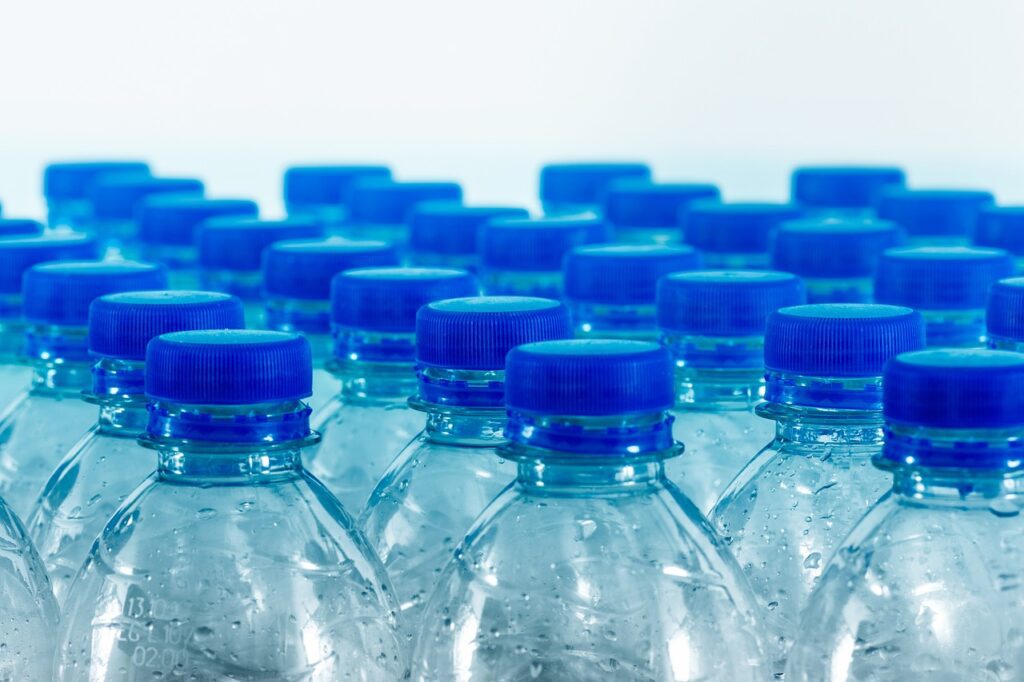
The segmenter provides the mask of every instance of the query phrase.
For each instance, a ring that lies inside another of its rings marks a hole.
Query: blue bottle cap
[[[887,250],[881,258],[875,282],[875,298],[878,302],[911,307],[924,310],[946,310],[981,309],[985,307],[990,286],[998,280],[1011,276],[1014,271],[1014,261],[1007,252],[1000,249],[961,247],[919,247]]]
[[[897,188],[888,188],[880,195],[876,210],[879,217],[895,222],[905,228],[910,237],[957,236],[968,237],[973,234],[979,211],[984,207],[994,203],[994,196],[987,191],[967,190],[916,190]]]
[[[332,324],[342,327],[370,331],[397,333],[414,333],[416,326],[416,314],[420,307],[428,303],[446,299],[479,295],[479,286],[474,276],[464,270],[433,268],[365,268],[343,272],[335,276],[331,283]]]
[[[206,219],[222,216],[234,216],[255,217],[259,214],[256,202],[246,199],[211,199],[200,197],[165,195],[157,195],[144,198],[136,209],[139,241],[149,244],[184,247],[194,246],[196,242],[196,229]]]
[[[166,289],[168,285],[167,270],[161,265],[123,261],[65,261],[45,263],[33,266],[25,272],[23,284],[24,316],[28,322],[37,324],[71,326],[86,326],[88,322],[89,308],[93,300],[106,294],[135,291]]]
[[[146,393],[152,400],[197,405],[242,405],[300,400],[312,395],[312,357],[309,343],[301,336],[279,332],[242,330],[176,332],[156,337],[148,345],[146,356]]]
[[[466,206],[457,202],[434,201],[419,204],[413,209],[409,220],[410,228],[410,246],[413,251],[448,254],[476,254],[478,250],[478,236],[481,226],[489,220],[500,218],[527,218],[529,214],[525,209],[509,207],[485,206]]]
[[[428,201],[462,201],[462,187],[456,182],[403,182],[377,178],[359,181],[353,184],[349,192],[348,201],[350,212],[350,219],[353,223],[368,224],[401,224],[407,221],[411,211],[417,204]]]
[[[205,220],[197,228],[198,265],[203,268],[239,271],[255,271],[260,269],[262,254],[265,248],[277,242],[289,240],[305,240],[322,238],[324,230],[323,226],[314,220],[300,217],[277,220],[266,220],[250,217],[226,216]]]
[[[93,217],[98,220],[131,220],[135,218],[136,207],[143,198],[157,194],[169,194],[202,195],[206,189],[201,181],[193,178],[176,178],[154,177],[132,174],[113,174],[108,176],[101,176],[92,184],[89,193],[89,200],[92,205]]]
[[[679,224],[680,212],[693,202],[700,200],[717,199],[720,193],[716,185],[705,183],[657,183],[645,179],[628,178],[611,181],[603,191],[601,204],[604,217],[615,227],[675,227]]]
[[[29,219],[4,218],[0,220],[0,238],[16,237],[37,236],[41,235],[44,229],[42,224],[38,221]]]
[[[526,344],[513,349],[508,355],[506,363],[506,404],[509,410],[552,415],[575,416],[604,416],[655,412],[670,409],[674,402],[674,366],[668,351],[659,345],[645,342],[594,339],[557,341]]]
[[[769,251],[774,233],[781,223],[798,219],[802,214],[801,208],[792,204],[752,203],[725,203],[714,201],[700,201],[688,205],[682,218],[684,242],[701,250],[716,253],[765,253]]]
[[[1001,280],[992,285],[989,292],[986,314],[986,324],[989,337],[999,337],[1016,341],[1024,341],[1024,277],[1014,277]]]
[[[304,205],[343,205],[347,202],[348,193],[354,182],[370,178],[391,179],[391,171],[387,166],[379,165],[303,165],[286,168],[283,181],[284,200],[287,204]]]
[[[23,275],[29,268],[37,264],[49,261],[78,260],[90,260],[100,257],[101,245],[92,235],[74,233],[57,236],[46,236],[4,239],[0,240],[0,294],[10,295],[21,293]]]
[[[504,218],[489,221],[482,226],[480,233],[480,252],[482,263],[485,267],[504,270],[544,272],[561,271],[565,254],[577,246],[607,242],[612,238],[609,223],[592,214],[573,215],[538,218]]]
[[[318,240],[292,241],[277,242],[265,249],[262,258],[262,268],[264,283],[264,291],[267,296],[322,301],[328,301],[331,297],[331,280],[337,273],[357,268],[396,266],[400,263],[399,255],[391,244],[378,241],[350,241],[335,237]]]
[[[697,271],[672,274],[660,279],[657,291],[658,323],[660,328],[671,333],[690,336],[731,337],[763,336],[769,315],[780,308],[804,304],[807,296],[802,281],[790,273],[767,271]]]
[[[61,162],[48,164],[44,169],[43,184],[43,195],[50,200],[83,200],[87,198],[91,186],[99,177],[115,174],[124,175],[128,174],[147,175],[151,172],[149,165],[141,161],[93,161],[89,162]]]
[[[565,256],[565,296],[570,301],[610,305],[651,305],[655,303],[657,282],[663,276],[671,273],[698,269],[701,264],[700,253],[688,246],[627,245],[578,246]]]
[[[186,291],[142,291],[101,296],[92,301],[89,310],[89,351],[95,356],[132,361],[144,361],[148,342],[159,335],[181,331],[244,328],[244,310],[241,301],[233,296],[218,293]]]
[[[765,339],[765,365],[767,370],[780,373],[819,377],[881,377],[886,361],[900,353],[923,349],[925,341],[925,326],[920,314],[908,308],[874,304],[838,304],[805,305],[780,309],[769,316]]]
[[[888,187],[902,187],[905,182],[904,172],[899,167],[879,166],[808,166],[795,169],[792,175],[791,184],[793,202],[806,206],[818,208],[870,208],[874,206],[882,190]]]
[[[979,212],[973,240],[974,245],[1002,248],[1008,251],[1018,258],[1024,256],[1024,206],[985,206]]]
[[[773,268],[811,278],[868,278],[874,275],[883,250],[903,244],[905,237],[903,231],[892,222],[863,219],[806,219],[781,224],[776,233],[772,253]]]
[[[607,185],[614,180],[628,178],[647,180],[651,178],[651,170],[647,164],[634,162],[600,162],[596,163],[554,163],[543,166],[540,173],[540,199],[545,202],[586,205],[597,205]]]

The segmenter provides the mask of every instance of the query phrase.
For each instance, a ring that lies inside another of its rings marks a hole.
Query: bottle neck
[[[953,429],[931,428],[905,424],[887,423],[886,428],[886,441],[884,450],[876,457],[876,466],[893,471],[898,479],[988,481],[1020,475],[1024,470],[1024,434],[1021,427],[997,429]]]
[[[764,399],[765,386],[763,370],[723,370],[677,367],[676,374],[677,400],[676,410],[750,410]]]
[[[807,277],[803,277],[806,288],[808,303],[870,303],[873,298],[873,281],[870,277],[854,278],[840,278],[830,279]]]
[[[148,418],[144,388],[144,362],[121,360],[105,357],[92,366],[92,388],[83,392],[83,399],[99,405],[99,414],[98,427],[101,433],[117,437],[136,437],[146,430]]]
[[[589,461],[585,458],[565,459],[544,458],[518,460],[516,485],[534,495],[593,497],[645,494],[655,492],[663,487],[665,480],[664,463],[660,460],[637,460],[627,459],[611,460],[604,458]]]
[[[893,493],[902,500],[929,506],[982,509],[1003,516],[1014,516],[1020,513],[1024,503],[1024,472],[1019,471],[995,473],[980,473],[972,470],[956,469],[924,469],[906,466],[894,468]]]
[[[619,305],[577,301],[570,301],[569,305],[573,322],[579,336],[584,337],[591,335],[611,335],[617,338],[644,339],[654,340],[657,335],[656,329],[657,315],[656,306],[651,303],[646,304]]]
[[[881,376],[857,377],[825,377],[794,374],[770,370],[766,374],[766,383],[765,396],[766,401],[784,406],[817,408],[835,410],[858,410],[880,412],[882,405],[882,380]]]
[[[328,368],[340,381],[341,386],[339,395],[342,401],[348,403],[385,403],[404,402],[417,391],[417,382],[415,368],[412,363],[386,363],[336,358],[328,362]]]
[[[1020,352],[1024,352],[1024,341],[1003,337],[993,336],[989,335],[987,338],[987,344],[990,349],[1006,350]]]
[[[415,335],[414,331],[404,332],[385,332],[365,330],[339,326],[335,326],[333,330],[334,346],[334,358],[341,363],[370,363],[411,365],[415,363]]]
[[[310,300],[279,297],[268,297],[265,302],[266,326],[270,330],[300,333],[310,338],[319,336],[329,338],[331,333],[330,312],[330,302],[326,300]]]
[[[93,362],[88,353],[87,329],[83,327],[68,327],[31,325],[27,327],[25,333],[25,354],[33,368],[32,390],[36,392],[70,395],[77,396],[89,388],[92,380],[91,370]]]
[[[258,270],[236,270],[205,268],[200,271],[200,281],[203,289],[231,294],[248,303],[260,301],[262,296],[262,272]]]
[[[599,416],[568,416],[528,413],[510,409],[505,434],[510,442],[504,451],[509,458],[521,461],[569,462],[572,466],[595,464],[599,462],[620,462],[627,461],[631,464],[644,461],[658,461],[682,452],[671,436],[673,418],[668,411],[625,415]]]
[[[985,309],[970,309],[968,310],[919,310],[926,324],[926,338],[928,347],[982,347],[985,342]]]
[[[881,447],[884,441],[884,425],[881,410],[834,409],[766,402],[755,407],[756,414],[761,417],[774,420],[776,424],[776,442],[781,445],[788,443],[814,445],[836,444]]]
[[[435,405],[426,408],[426,416],[425,435],[434,443],[471,447],[483,447],[492,448],[506,443],[504,434],[506,419],[504,411],[486,408],[465,408],[452,410]]]

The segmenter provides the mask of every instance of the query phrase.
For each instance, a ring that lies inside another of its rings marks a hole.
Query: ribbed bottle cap
[[[197,228],[198,263],[204,268],[240,271],[260,270],[262,253],[270,245],[280,241],[317,239],[323,236],[324,229],[322,225],[310,218],[297,217],[278,220],[265,220],[249,217],[228,216],[205,220]]]
[[[196,230],[202,222],[211,218],[222,216],[257,217],[259,208],[255,202],[247,199],[211,199],[199,197],[165,195],[144,198],[137,209],[138,233],[139,241],[149,244],[185,247],[195,246],[196,240]]]
[[[659,328],[676,334],[694,336],[727,337],[762,336],[770,314],[780,308],[804,304],[807,297],[801,279],[789,273],[766,271],[698,271],[667,275],[659,280],[657,294]]]
[[[24,315],[27,321],[38,324],[72,326],[87,326],[89,307],[93,300],[106,294],[135,291],[166,289],[168,285],[167,271],[164,266],[124,261],[64,261],[38,264],[27,270],[24,275],[23,287]]]
[[[893,223],[884,221],[849,219],[806,219],[782,224],[776,232],[772,253],[773,269],[813,278],[868,278],[874,275],[883,250],[902,244],[905,238],[903,231]]]
[[[331,280],[337,273],[357,268],[397,266],[400,261],[397,250],[389,243],[377,241],[351,241],[335,237],[320,240],[292,241],[277,242],[265,249],[262,258],[262,268],[265,292],[268,296],[323,301],[328,301],[331,296]]]
[[[973,240],[974,245],[1002,248],[1019,258],[1024,256],[1024,206],[985,206],[979,212]]]
[[[146,393],[152,400],[201,405],[240,405],[292,401],[309,397],[312,393],[312,358],[309,343],[301,336],[280,332],[241,330],[176,332],[157,337],[150,342],[146,356]]]
[[[339,326],[360,330],[399,333],[414,333],[416,326],[416,313],[422,305],[441,300],[479,295],[479,286],[474,276],[464,270],[433,268],[366,268],[346,271],[335,276],[331,284],[332,323]]]
[[[91,161],[87,162],[61,162],[48,164],[44,169],[43,184],[43,193],[48,200],[85,200],[93,183],[102,176],[114,174],[123,174],[148,175],[150,171],[149,165],[141,161]]]
[[[598,205],[602,194],[609,183],[614,180],[628,178],[647,180],[651,178],[651,170],[647,164],[634,162],[599,162],[597,163],[554,163],[543,166],[540,173],[540,199],[545,202],[587,205]]]
[[[701,266],[700,253],[688,246],[626,245],[579,246],[567,254],[565,260],[565,295],[570,301],[614,305],[651,305],[655,303],[657,282],[662,276],[676,272],[694,270]]]
[[[1024,277],[1016,277],[1001,280],[991,286],[987,305],[986,320],[988,335],[1018,341],[1024,341]]]
[[[2,218],[0,221],[0,238],[17,237],[38,236],[42,234],[44,227],[39,221],[28,219]]]
[[[188,291],[141,291],[102,296],[92,301],[89,310],[89,350],[93,355],[132,361],[144,361],[148,342],[159,335],[180,331],[230,329],[243,329],[245,325],[243,305],[239,299],[225,294]]]
[[[476,254],[478,250],[478,236],[481,226],[489,220],[500,218],[527,218],[529,214],[525,209],[510,207],[486,206],[466,206],[457,202],[447,202],[433,201],[419,204],[413,209],[409,220],[410,228],[410,246],[413,251],[448,254]]]
[[[682,219],[683,227],[683,241],[703,251],[718,253],[767,253],[770,249],[772,237],[781,223],[798,219],[803,214],[798,206],[789,204],[755,203],[723,203],[715,201],[701,201],[689,204]]]
[[[921,247],[891,249],[882,254],[875,282],[875,298],[878,302],[929,310],[981,309],[985,307],[990,286],[998,280],[1011,276],[1014,271],[1014,261],[1007,252],[1000,249],[961,247]]]
[[[677,227],[681,210],[698,200],[718,199],[720,192],[716,185],[705,183],[658,183],[642,179],[629,178],[612,181],[603,192],[601,204],[603,216],[615,227]]]
[[[878,217],[895,222],[904,227],[910,237],[949,236],[969,237],[973,234],[979,211],[984,207],[994,203],[994,196],[987,191],[967,190],[918,190],[890,188],[881,193],[877,206]]]
[[[795,169],[792,175],[791,187],[793,201],[802,205],[817,208],[871,208],[876,202],[883,189],[889,187],[901,187],[905,181],[904,171],[896,167],[880,166],[808,166]]]
[[[286,169],[283,182],[284,199],[286,203],[298,205],[344,205],[347,201],[348,193],[355,182],[371,178],[391,179],[391,171],[387,166],[379,165],[311,165],[307,166],[293,166]]]
[[[202,195],[205,187],[200,180],[192,178],[175,178],[153,177],[136,174],[112,174],[99,177],[91,185],[89,191],[89,200],[92,205],[93,217],[99,220],[131,220],[135,218],[135,211],[142,198],[158,194]]]
[[[673,363],[667,350],[656,344],[632,341],[602,340],[569,340],[535,343],[519,346],[509,353],[506,363],[506,405],[511,410],[554,415],[577,416],[601,416],[652,412],[670,409],[674,401]]]
[[[611,231],[608,223],[592,214],[575,215],[538,218],[505,218],[489,221],[482,226],[480,233],[480,252],[483,265],[491,268],[518,271],[562,271],[564,256],[576,246],[603,243],[611,240]]]
[[[21,292],[23,276],[26,270],[37,264],[49,261],[76,260],[88,260],[100,257],[101,245],[92,235],[78,234],[67,234],[59,236],[46,236],[6,239],[0,240],[0,294],[17,294]]]
[[[925,341],[924,322],[919,313],[908,308],[873,304],[816,304],[783,308],[771,314],[766,328],[765,349],[765,365],[768,370],[782,373],[820,377],[881,377],[886,361],[900,353],[923,349]]]
[[[368,224],[397,224],[406,222],[412,209],[419,203],[439,200],[462,201],[462,190],[460,184],[453,182],[402,182],[385,179],[368,179],[358,181],[352,185],[348,197],[351,221],[355,223]]]

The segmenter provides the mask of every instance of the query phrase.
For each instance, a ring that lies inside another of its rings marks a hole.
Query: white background
[[[962,186],[992,188],[1003,203],[1024,201],[1024,0],[729,0],[673,1],[449,0],[329,2],[306,0],[202,0],[62,2],[3,0],[0,13],[0,194],[8,216],[40,214],[40,172],[46,160],[126,156],[148,158],[162,174],[195,174],[206,180],[211,195],[256,196],[270,215],[280,212],[280,173],[287,163],[385,161],[406,179],[451,178],[463,181],[469,201],[533,202],[537,169],[544,160],[609,158],[649,160],[662,180],[717,180],[729,199],[785,197],[789,168],[800,162],[869,161],[902,163],[916,186]]]

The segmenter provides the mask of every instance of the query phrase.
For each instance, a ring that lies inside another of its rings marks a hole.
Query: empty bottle
[[[768,316],[779,308],[805,303],[804,284],[793,274],[768,271],[701,271],[675,274],[662,278],[658,286],[658,323],[662,343],[670,352],[675,362],[676,392],[673,429],[674,437],[687,445],[683,456],[666,461],[666,474],[703,512],[707,514],[735,476],[775,434],[775,422],[754,415],[754,408],[764,397],[764,334]]]
[[[56,599],[60,602],[108,519],[134,489],[156,469],[153,456],[138,445],[137,438],[144,432],[148,418],[144,390],[145,349],[149,340],[161,334],[177,331],[213,329],[239,329],[245,327],[241,302],[233,297],[219,293],[154,291],[116,294],[100,297],[92,302],[89,315],[89,352],[97,361],[92,370],[92,386],[85,399],[98,407],[98,421],[64,458],[48,479],[25,522],[50,576]]]
[[[897,188],[893,187],[884,190],[879,196],[877,204],[877,213],[880,218],[894,222],[904,228],[908,237],[908,246],[964,246],[970,243],[975,231],[980,210],[995,203],[993,195],[987,191],[971,190],[929,190]]]
[[[680,219],[688,213],[689,206],[700,200],[713,200],[719,198],[719,190],[714,184],[700,183],[657,183],[646,179],[626,178],[613,181],[607,185],[602,194],[601,213],[614,229],[617,241],[644,244],[673,244],[681,241]]]
[[[1000,248],[1009,252],[1015,258],[1016,274],[1024,274],[1024,206],[998,206],[990,205],[980,209],[978,215],[973,236],[973,245]]]
[[[921,313],[927,325],[927,342],[929,347],[982,347],[985,342],[985,308],[990,285],[1013,274],[1014,266],[1012,257],[1001,249],[962,247],[918,247],[887,250],[881,258],[875,281],[875,299],[881,303],[911,307]]]
[[[475,278],[462,269],[372,268],[345,271],[334,278],[331,289],[332,317],[335,345],[332,368],[342,388],[313,416],[313,426],[324,438],[311,454],[308,466],[353,514],[357,514],[391,462],[422,428],[422,417],[408,408],[408,398],[416,394],[415,347],[416,313],[421,306],[433,301],[477,295],[480,291]]]
[[[418,204],[429,201],[462,201],[462,187],[456,182],[403,182],[382,178],[361,179],[353,184],[348,193],[349,211],[349,222],[345,229],[346,235],[355,238],[387,241],[404,250],[409,245],[409,228],[408,221],[413,210]]]
[[[612,181],[620,179],[651,180],[651,170],[647,164],[636,162],[584,162],[582,163],[554,163],[544,165],[540,172],[539,194],[545,215],[551,215],[600,210],[602,195]]]
[[[119,257],[137,257],[139,252],[138,240],[138,219],[137,210],[141,201],[147,197],[160,194],[203,196],[205,189],[204,184],[196,178],[178,178],[152,177],[148,173],[130,172],[127,173],[103,175],[90,184],[88,199],[92,212],[89,230],[93,232],[107,245],[109,255]]]
[[[453,267],[476,272],[479,268],[479,233],[482,225],[489,220],[502,217],[528,218],[528,211],[519,208],[492,206],[466,206],[458,202],[445,202],[435,201],[418,204],[412,211],[409,220],[410,242],[410,259],[413,265],[424,267]]]
[[[758,415],[776,422],[776,438],[757,454],[728,487],[712,513],[712,521],[746,573],[765,613],[768,651],[776,674],[781,673],[803,608],[826,563],[858,519],[888,489],[889,479],[870,464],[883,445],[881,406],[883,365],[898,353],[924,348],[924,324],[919,314],[907,308],[866,304],[820,304],[779,309],[769,317],[765,340],[766,402],[756,408]]]
[[[998,281],[990,287],[986,313],[986,338],[988,347],[996,349],[1024,351],[1024,277],[1014,277]]]
[[[527,344],[510,351],[506,368],[507,444],[499,453],[518,464],[517,479],[485,509],[454,554],[426,608],[414,660],[414,680],[636,680],[669,679],[746,681],[765,679],[751,594],[738,568],[697,509],[664,476],[664,461],[682,450],[672,439],[670,409],[673,403],[672,363],[667,350],[651,343],[611,340],[575,340]]]
[[[81,400],[81,393],[91,385],[91,369],[93,362],[88,353],[87,328],[89,306],[93,299],[109,293],[167,288],[167,273],[162,266],[128,262],[77,261],[39,264],[24,274],[23,300],[26,329],[26,354],[34,369],[31,387],[12,402],[0,417],[0,495],[14,512],[25,518],[45,482],[63,457],[95,421],[95,407]]]
[[[900,168],[888,166],[807,166],[794,169],[791,180],[792,201],[810,212],[834,215],[859,216],[870,216],[884,190],[890,188],[902,188],[905,183],[904,173]]]
[[[701,252],[705,267],[716,269],[768,269],[771,265],[771,245],[776,231],[782,223],[795,220],[802,216],[802,210],[794,204],[753,203],[728,203],[706,200],[689,204],[682,219],[682,228],[683,241]]]
[[[568,253],[564,260],[565,298],[570,308],[576,335],[582,338],[617,338],[655,341],[657,336],[656,287],[660,277],[671,273],[698,269],[701,265],[700,253],[690,247],[648,244],[617,244],[577,247]]]
[[[391,179],[391,172],[388,167],[379,165],[303,165],[286,168],[283,179],[284,202],[288,217],[303,220],[313,219],[326,231],[332,234],[339,234],[348,218],[348,196],[353,184],[361,180],[371,178]]]
[[[52,228],[88,229],[92,218],[92,207],[89,196],[91,185],[100,178],[111,175],[147,175],[151,172],[148,164],[141,161],[112,161],[59,162],[49,164],[44,168],[43,182],[43,192],[47,206],[47,223]]]
[[[875,465],[892,477],[892,490],[859,521],[828,566],[809,602],[785,679],[801,682],[894,682],[906,680],[1020,680],[1024,674],[1023,608],[1017,594],[1024,550],[1024,502],[1020,450],[1024,429],[1024,355],[1002,351],[978,350],[931,350],[899,356],[886,367],[884,394],[887,435],[884,450],[875,457]]]
[[[150,404],[148,425],[140,443],[155,451],[156,471],[120,507],[93,546],[66,599],[57,655],[58,680],[188,679],[193,680],[399,680],[405,670],[394,624],[394,605],[384,569],[337,500],[303,468],[301,451],[316,441],[304,399],[311,393],[311,354],[308,342],[300,336],[275,332],[230,330],[181,332],[159,336],[147,346],[145,385]]]

